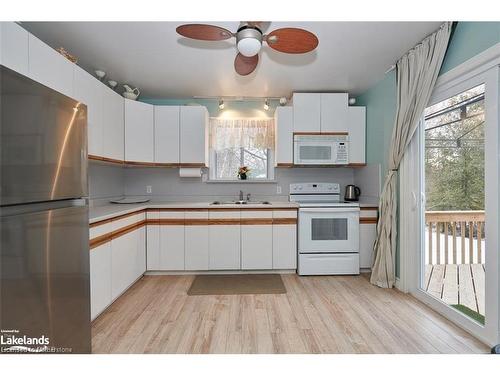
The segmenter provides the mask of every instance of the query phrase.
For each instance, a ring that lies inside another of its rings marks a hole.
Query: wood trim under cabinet
[[[294,167],[294,163],[277,163],[276,167],[279,168],[292,168]]]
[[[298,220],[296,219],[298,218],[273,218],[273,225],[296,225]]]
[[[365,211],[378,211],[378,207],[376,206],[362,206],[361,205],[360,210]]]
[[[109,223],[113,221],[119,220],[128,217],[136,215],[141,213],[145,213],[148,209],[138,209],[138,210],[123,214],[106,219],[94,222],[89,224],[90,229],[91,228]]]
[[[91,250],[105,243],[109,242],[113,239],[120,237],[126,234],[142,227],[146,225],[146,219],[141,221],[137,222],[124,227],[118,229],[109,233],[102,235],[90,240],[89,243],[90,250]]]
[[[374,217],[360,217],[359,220],[360,224],[377,224],[378,222],[378,218]]]
[[[124,165],[124,161],[116,159],[110,158],[94,155],[89,154],[87,158],[90,160],[99,161],[109,163]]]

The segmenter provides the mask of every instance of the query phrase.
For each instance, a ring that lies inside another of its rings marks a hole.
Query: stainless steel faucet
[[[246,197],[247,202],[249,202],[251,197],[251,195],[249,192]]]
[[[244,195],[242,190],[240,190],[239,193],[239,201],[243,201],[243,197]]]

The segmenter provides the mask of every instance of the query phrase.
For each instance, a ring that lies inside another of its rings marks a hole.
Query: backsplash
[[[88,166],[88,173],[89,195],[90,199],[108,199],[123,196],[125,192],[124,179],[124,167],[105,164],[101,164],[90,162]]]
[[[361,199],[370,202],[376,202],[379,195],[380,185],[380,168],[378,164],[369,165],[360,169],[340,168],[277,168],[275,174],[275,183],[207,183],[198,178],[180,178],[178,168],[138,168],[134,167],[124,168],[115,166],[92,163],[89,166],[89,182],[90,196],[96,205],[106,203],[109,198],[114,198],[125,195],[129,196],[146,197],[160,201],[182,201],[201,202],[217,200],[231,200],[237,198],[241,189],[245,195],[250,193],[253,200],[287,201],[289,193],[289,184],[300,182],[336,182],[340,184],[342,195],[347,184],[355,184],[360,186],[362,191]],[[147,186],[151,186],[151,194],[146,193]],[[277,193],[279,186],[282,193]]]

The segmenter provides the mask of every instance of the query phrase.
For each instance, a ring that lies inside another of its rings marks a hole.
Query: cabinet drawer
[[[344,254],[338,253],[340,254],[299,254],[299,267],[298,271],[299,275],[318,275],[341,274],[351,275],[354,274],[359,274],[359,253]]]

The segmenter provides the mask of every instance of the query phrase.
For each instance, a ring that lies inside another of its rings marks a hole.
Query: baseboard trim
[[[200,271],[146,271],[145,275],[148,276],[173,275],[207,275],[211,274],[215,275],[234,274],[288,274],[296,274],[295,268],[290,270],[236,270]]]

